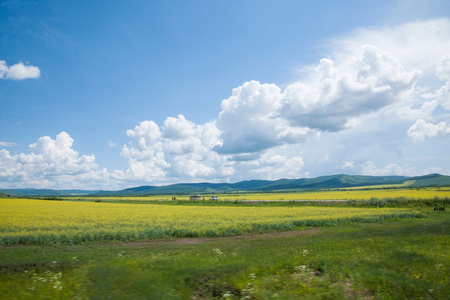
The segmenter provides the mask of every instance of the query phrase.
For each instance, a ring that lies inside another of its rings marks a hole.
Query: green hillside
[[[443,186],[450,185],[450,176],[448,176],[437,174],[431,174],[426,176],[414,177],[410,179],[416,181],[412,184],[410,186],[418,187],[419,186]]]
[[[245,192],[297,191],[302,190],[311,190],[364,187],[364,188],[371,187],[375,188],[390,185],[394,187],[448,186],[450,186],[450,176],[435,174],[415,177],[395,176],[370,176],[337,174],[339,175],[324,176],[313,178],[291,179],[281,179],[273,181],[265,180],[253,180],[234,183],[187,183],[175,184],[164,186],[140,186],[117,191],[101,191],[67,190],[31,189],[18,189],[0,190],[0,192],[6,195],[19,196],[38,196],[42,197],[53,196],[68,196],[79,195],[102,196],[136,196],[169,194],[191,194]]]

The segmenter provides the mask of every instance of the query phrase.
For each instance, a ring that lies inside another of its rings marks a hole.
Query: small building
[[[190,196],[190,200],[195,200],[193,201],[201,200],[201,196],[198,194],[196,195]]]
[[[208,199],[211,200],[218,200],[218,197],[216,196],[212,196]]]

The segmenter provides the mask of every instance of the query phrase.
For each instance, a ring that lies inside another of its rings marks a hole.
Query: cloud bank
[[[53,184],[53,180],[62,177],[71,177],[80,174],[85,174],[97,168],[94,155],[88,156],[84,155],[80,156],[78,152],[72,149],[72,145],[74,141],[66,132],[61,132],[54,140],[47,136],[39,138],[36,143],[29,145],[32,153],[28,154],[21,153],[16,155],[11,155],[8,150],[0,149],[0,177],[12,182],[21,182],[25,186],[38,184],[43,187],[48,187]]]
[[[275,84],[249,81],[233,89],[230,96],[220,102],[221,110],[217,117],[205,124],[197,124],[181,114],[175,117],[167,117],[161,125],[149,120],[142,121],[125,133],[131,141],[122,147],[120,155],[129,162],[126,169],[109,172],[105,169],[99,171],[94,156],[79,155],[72,147],[73,139],[65,132],[60,133],[55,140],[45,136],[30,146],[32,153],[11,155],[7,150],[0,150],[2,186],[7,186],[9,182],[23,182],[27,185],[67,186],[75,183],[82,186],[100,179],[109,187],[203,181],[216,182],[256,179],[296,178],[343,172],[372,175],[412,175],[439,171],[450,174],[450,166],[424,166],[436,152],[419,147],[426,139],[438,146],[450,135],[450,19],[414,22],[386,28],[359,29],[349,35],[332,41],[328,56],[313,65],[303,67],[303,78],[282,88]],[[424,164],[411,162],[421,156]]]

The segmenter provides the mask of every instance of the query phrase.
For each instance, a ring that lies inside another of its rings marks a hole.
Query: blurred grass
[[[197,244],[176,242],[181,240],[161,240],[145,243],[139,242],[131,243],[109,242],[70,246],[12,246],[0,247],[0,299],[243,299],[343,299],[447,299],[450,294],[450,265],[448,259],[450,255],[450,220],[448,212],[434,212],[429,209],[422,209],[428,218],[396,221],[372,224],[348,224],[335,227],[325,227],[308,234],[267,238],[263,235],[250,238],[203,239]]]

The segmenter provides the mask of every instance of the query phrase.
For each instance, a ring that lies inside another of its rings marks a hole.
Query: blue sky
[[[434,172],[450,174],[449,148],[450,144],[450,1],[81,1],[0,1],[0,188],[59,188],[116,189],[140,185],[157,185],[181,182],[233,182],[243,180],[312,177],[339,173],[375,175],[420,175]]]

